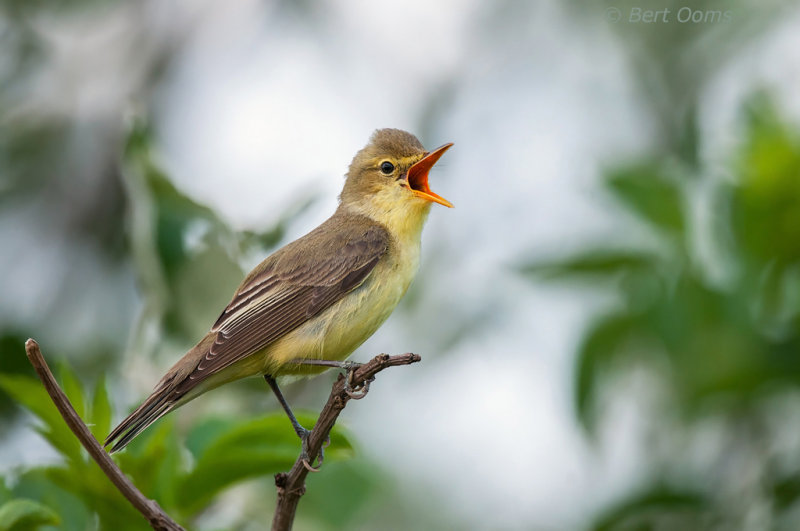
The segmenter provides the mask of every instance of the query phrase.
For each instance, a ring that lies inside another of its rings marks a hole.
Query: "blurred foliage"
[[[604,0],[598,2],[572,1],[573,15],[584,19],[588,17],[595,23],[602,18],[621,44],[633,74],[630,79],[638,85],[646,112],[650,114],[657,129],[657,149],[660,156],[676,156],[691,169],[700,165],[698,121],[698,103],[710,80],[727,64],[727,60],[740,51],[796,5],[792,0],[766,0],[759,2],[747,0],[699,0],[689,3],[679,0],[662,0],[657,3],[642,3],[635,0]],[[642,17],[650,11],[650,22],[644,22]],[[700,22],[686,17],[701,17]],[[657,22],[655,12],[661,12]]]
[[[145,495],[156,499],[171,516],[182,522],[193,522],[217,502],[219,495],[232,486],[258,478],[267,487],[272,474],[290,469],[299,452],[299,440],[281,411],[257,419],[207,418],[194,423],[186,436],[186,450],[180,443],[182,438],[169,417],[142,434],[123,452],[113,457]],[[27,530],[39,525],[59,525],[59,529],[86,529],[97,517],[101,529],[143,529],[143,519],[110,483],[73,436],[38,380],[21,375],[0,375],[0,387],[35,416],[38,422],[36,429],[60,453],[63,463],[20,470],[12,482],[4,481],[0,510],[0,529],[16,529],[26,521]],[[88,392],[69,368],[63,365],[60,371],[62,387],[78,413],[87,423],[97,440],[102,440],[111,428],[111,408],[104,380],[97,381],[92,392]],[[341,428],[335,428],[331,435],[331,444],[326,453],[326,465],[350,458],[354,452],[349,438]],[[336,518],[346,521],[358,507],[357,502],[331,508]],[[337,478],[316,486],[322,496],[340,488]],[[304,414],[297,417],[307,425],[313,425],[314,417]],[[366,481],[361,488],[354,487],[353,493],[362,492],[368,486]],[[316,508],[317,517],[325,518],[326,511]]]
[[[706,510],[707,502],[702,495],[695,493],[677,492],[670,489],[657,486],[650,490],[644,492],[616,507],[598,519],[593,527],[594,531],[632,531],[654,529],[701,529],[708,528],[709,520]]]
[[[20,347],[29,336],[15,331],[8,331],[0,335],[0,357],[3,361],[2,374],[33,374],[33,370],[25,356],[20,355]],[[0,389],[0,426],[7,422],[9,417],[16,411],[13,399]]]
[[[238,250],[234,233],[209,207],[199,204],[176,189],[153,160],[151,151],[152,133],[143,123],[135,122],[129,133],[123,161],[124,174],[128,183],[132,202],[132,229],[133,255],[147,305],[154,312],[146,317],[157,321],[164,334],[184,344],[189,344],[204,334],[217,316],[214,312],[225,306],[236,285],[243,277],[243,271],[236,261]],[[214,272],[214,282],[207,279],[209,270]]]
[[[131,201],[132,254],[150,313],[145,312],[145,318],[156,322],[165,336],[182,344],[190,344],[204,334],[217,317],[217,312],[226,305],[245,272],[240,263],[251,254],[264,255],[284,239],[288,224],[313,204],[313,196],[287,209],[275,225],[262,231],[235,231],[212,209],[197,202],[176,188],[160,168],[153,156],[153,133],[144,121],[135,120],[128,135],[123,161],[123,170]],[[209,279],[209,271],[213,271],[213,281]]]
[[[703,197],[704,208],[713,213],[708,226],[701,226],[701,218],[690,215],[689,204],[695,191],[669,161],[650,160],[607,173],[605,185],[620,207],[649,230],[645,245],[598,245],[569,258],[527,264],[521,270],[534,278],[602,286],[615,290],[619,302],[592,322],[582,336],[576,363],[575,398],[577,414],[589,433],[594,433],[602,414],[601,395],[618,373],[639,360],[649,360],[652,367],[669,367],[657,373],[668,383],[673,403],[689,428],[695,422],[716,415],[733,421],[738,439],[761,445],[766,412],[760,406],[769,397],[795,390],[800,382],[800,134],[788,126],[766,96],[758,95],[745,107],[743,143],[732,158],[733,182],[713,181],[713,192]],[[705,528],[699,523],[710,514],[726,514],[717,502],[701,502],[693,495],[663,494],[663,489],[636,495],[608,512],[596,529],[650,529]],[[763,490],[778,520],[796,506],[799,491],[796,474],[765,476]],[[703,260],[696,235],[704,232],[715,234],[712,260]],[[765,468],[772,458],[763,454],[760,466]],[[713,275],[711,269],[723,271],[723,275]],[[683,516],[668,516],[674,509]],[[742,431],[742,423],[755,428]]]
[[[56,525],[60,524],[60,520],[56,514],[50,509],[42,504],[29,499],[19,498],[8,502],[0,506],[0,530],[5,531],[20,531],[36,529],[46,525]]]

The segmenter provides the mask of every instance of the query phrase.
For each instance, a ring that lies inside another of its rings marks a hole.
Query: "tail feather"
[[[121,450],[140,433],[161,417],[189,401],[208,389],[224,383],[225,379],[216,379],[213,384],[209,378],[214,373],[206,373],[198,376],[193,374],[199,362],[205,355],[216,338],[216,334],[210,333],[175,363],[169,370],[156,387],[150,396],[115,428],[111,432],[104,442],[104,446],[114,445],[110,448],[111,453]]]
[[[166,414],[174,408],[174,403],[162,403],[146,412],[139,413],[138,409],[128,417],[108,435],[103,446],[113,445],[110,450],[110,454],[121,450],[140,433],[161,417]]]
[[[180,397],[174,394],[171,379],[165,379],[148,398],[116,427],[111,431],[104,443],[104,447],[113,443],[110,454],[121,450],[140,433],[161,417],[177,407]]]

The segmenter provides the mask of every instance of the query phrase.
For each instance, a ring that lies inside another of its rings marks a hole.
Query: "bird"
[[[376,129],[366,146],[356,153],[350,164],[335,212],[319,226],[268,256],[246,276],[208,333],[166,372],[147,399],[111,431],[103,444],[113,453],[124,449],[135,437],[161,417],[212,389],[241,378],[261,375],[271,387],[302,443],[302,457],[306,460],[309,431],[298,422],[280,390],[277,379],[313,376],[331,367],[353,368],[345,359],[383,324],[403,297],[417,273],[420,256],[421,232],[434,202],[452,208],[453,204],[429,189],[428,173],[452,143],[427,152],[415,135],[399,129]]]

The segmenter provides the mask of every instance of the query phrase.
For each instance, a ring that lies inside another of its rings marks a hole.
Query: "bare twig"
[[[186,531],[161,509],[157,502],[146,497],[132,484],[93,436],[57,383],[42,355],[38,343],[31,338],[25,344],[27,355],[49,395],[72,432],[118,490],[148,521],[152,528],[159,531]],[[308,445],[309,458],[312,463],[320,451],[339,415],[349,400],[363,398],[377,373],[389,367],[409,364],[421,361],[420,356],[411,353],[397,356],[379,355],[352,371],[347,378],[341,375],[333,385],[331,393],[316,423],[309,436]],[[299,501],[305,491],[305,479],[311,468],[308,462],[300,456],[289,472],[277,474],[275,478],[277,489],[277,504],[272,526],[273,531],[291,530]],[[355,394],[352,390],[361,390],[361,394]]]
[[[341,374],[334,384],[330,395],[316,423],[309,436],[308,445],[309,461],[313,463],[345,405],[352,398],[363,398],[369,384],[378,372],[389,367],[414,363],[421,360],[420,355],[410,354],[391,356],[384,354],[377,356],[353,371],[348,385],[346,385],[346,378]],[[300,456],[289,472],[276,474],[275,479],[277,490],[277,503],[272,525],[272,531],[287,531],[291,529],[299,501],[305,491],[305,478],[309,472],[308,463]],[[361,395],[351,393],[353,389],[363,389]]]
[[[25,346],[27,355],[49,395],[69,427],[86,450],[114,485],[131,504],[146,518],[153,529],[161,531],[184,531],[184,529],[169,517],[161,508],[157,502],[146,497],[133,485],[101,446],[76,412],[66,396],[57,383],[42,355],[38,343],[32,339],[28,339]]]

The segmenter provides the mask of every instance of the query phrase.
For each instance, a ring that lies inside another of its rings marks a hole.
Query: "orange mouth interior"
[[[428,183],[428,175],[430,170],[439,159],[453,144],[448,143],[427,154],[420,160],[410,167],[407,173],[407,181],[411,189],[417,196],[427,200],[441,204],[450,208],[453,207],[452,203],[430,190]]]

